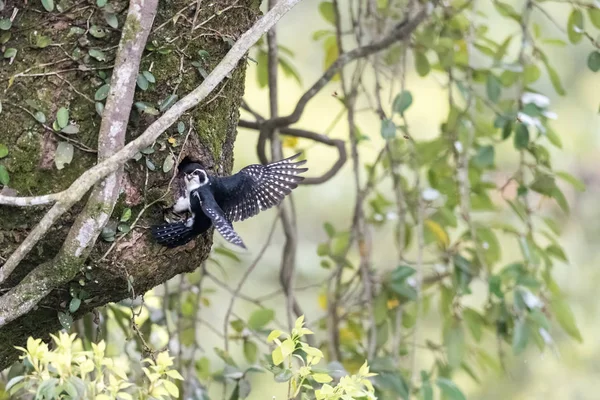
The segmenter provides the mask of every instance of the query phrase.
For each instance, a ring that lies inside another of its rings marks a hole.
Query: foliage
[[[7,384],[5,389],[12,396],[25,396],[30,393],[34,399],[89,399],[102,400],[117,399],[121,400],[144,399],[164,399],[179,398],[179,389],[175,381],[184,379],[177,370],[172,369],[173,361],[166,351],[159,353],[155,360],[147,358],[142,361],[142,369],[146,377],[144,384],[136,385],[129,381],[127,373],[131,368],[127,359],[113,359],[105,355],[106,345],[104,341],[91,344],[92,351],[83,350],[81,339],[76,338],[76,334],[70,335],[63,331],[56,336],[51,335],[55,349],[49,350],[49,346],[40,339],[28,338],[27,348],[17,347],[23,354],[21,358],[26,368],[24,373],[13,377]]]
[[[273,374],[277,382],[289,382],[291,395],[294,399],[301,393],[311,399],[313,395],[318,400],[354,399],[358,398],[375,399],[373,386],[369,378],[377,374],[370,373],[366,360],[355,375],[341,377],[335,387],[328,384],[333,380],[328,371],[314,368],[324,357],[323,353],[318,349],[301,340],[303,336],[314,334],[310,330],[304,327],[304,316],[300,316],[295,323],[290,335],[280,330],[272,330],[266,341],[275,343],[275,348],[271,354],[272,363],[267,366]],[[299,367],[294,366],[294,360],[299,361]],[[280,340],[280,336],[284,336],[284,341]]]

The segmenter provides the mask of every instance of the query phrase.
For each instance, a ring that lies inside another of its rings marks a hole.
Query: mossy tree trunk
[[[103,99],[101,87],[110,81],[111,68],[129,2],[112,0],[101,9],[95,0],[81,1],[61,0],[52,12],[45,11],[40,1],[30,0],[26,5],[19,1],[4,0],[4,7],[0,12],[0,19],[12,19],[9,29],[0,31],[1,50],[16,49],[16,56],[0,60],[0,100],[2,104],[0,142],[8,148],[8,155],[0,160],[11,180],[2,187],[2,193],[24,196],[54,193],[65,189],[95,162]],[[45,337],[60,327],[57,313],[67,311],[73,291],[84,289],[88,294],[74,317],[80,317],[94,308],[132,295],[131,284],[135,293],[142,293],[178,274],[195,270],[209,254],[212,231],[185,247],[175,250],[164,250],[151,242],[146,228],[161,219],[161,206],[170,205],[172,196],[165,196],[173,171],[163,172],[163,162],[173,155],[189,155],[202,161],[215,173],[230,173],[232,166],[232,152],[244,84],[245,62],[240,62],[230,78],[223,82],[209,99],[180,119],[181,123],[171,128],[137,161],[127,162],[121,183],[121,194],[108,226],[114,230],[125,208],[132,209],[132,221],[143,211],[133,230],[114,244],[100,240],[78,276],[66,285],[58,287],[29,313],[0,328],[0,369],[15,361],[14,345],[22,345],[28,336]],[[135,138],[158,117],[155,113],[177,96],[182,97],[201,82],[206,71],[210,71],[228,51],[231,45],[258,18],[258,3],[252,0],[199,2],[199,7],[184,0],[160,0],[158,12],[139,71],[150,71],[156,83],[142,78],[136,93],[127,133],[127,140]],[[54,259],[73,222],[85,203],[85,198],[62,217],[0,288],[3,292],[15,286],[37,266]],[[23,208],[0,206],[0,266],[47,211],[47,207]],[[60,108],[68,109],[70,122],[79,128],[77,133],[58,133],[52,127]],[[74,146],[72,161],[59,171],[55,161],[61,141]],[[61,274],[60,266],[55,267],[56,273]],[[155,205],[145,207],[162,197]]]

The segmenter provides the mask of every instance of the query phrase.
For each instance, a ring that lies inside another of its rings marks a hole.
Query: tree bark
[[[22,2],[6,0],[0,19],[15,15],[8,40],[2,47],[18,49],[14,60],[0,60],[0,100],[2,104],[0,142],[8,147],[9,155],[0,161],[10,173],[10,184],[1,191],[23,196],[54,193],[65,189],[97,160],[98,135],[101,117],[97,113],[94,99],[97,89],[110,80],[111,67],[128,6],[127,1],[111,1],[120,26],[116,29],[109,27],[103,11],[97,8],[95,1],[62,1],[63,10],[49,13],[36,1]],[[115,245],[107,257],[102,258],[112,244],[99,239],[82,272],[69,284],[57,288],[29,313],[0,328],[0,370],[9,365],[17,358],[14,346],[23,345],[28,336],[47,338],[49,333],[60,329],[57,313],[68,309],[72,288],[85,290],[89,295],[73,317],[78,318],[94,308],[129,297],[144,292],[178,274],[195,270],[208,255],[212,241],[212,230],[184,248],[167,250],[152,243],[147,228],[162,219],[161,205],[170,205],[172,197],[167,195],[164,200],[146,210],[130,233]],[[149,42],[155,51],[147,51],[142,59],[140,71],[151,71],[157,80],[147,91],[137,90],[134,101],[147,103],[156,107],[173,94],[181,97],[201,83],[203,71],[210,71],[228,51],[231,43],[250,27],[258,17],[258,3],[252,0],[199,2],[195,4],[181,0],[161,0]],[[176,127],[169,129],[155,144],[153,153],[126,164],[121,182],[121,193],[109,224],[115,225],[125,208],[131,208],[133,219],[150,203],[164,195],[173,172],[162,173],[163,161],[173,153],[177,156],[191,126],[190,135],[181,153],[200,160],[215,174],[231,173],[233,161],[232,153],[240,105],[244,90],[245,62],[240,62],[230,78],[221,84],[213,96],[180,120],[185,124],[185,134],[180,134]],[[25,259],[0,288],[3,292],[15,286],[28,274],[44,270],[37,267],[52,260],[60,249],[70,227],[88,199],[84,199],[63,217]],[[43,215],[49,207],[21,208],[2,206],[0,210],[0,264],[6,259]],[[65,137],[76,146],[72,162],[59,171],[54,164],[58,142],[65,140],[50,129],[60,107],[68,108],[71,120],[79,126],[79,133]],[[127,141],[136,137],[158,117],[141,112],[134,107],[128,127]],[[91,49],[100,49],[106,56],[106,61],[99,61],[89,54]],[[40,110],[48,120],[43,124],[31,116]],[[105,36],[97,39],[88,29],[98,36],[94,25],[104,29]],[[53,45],[39,48],[45,37],[50,38]],[[145,158],[157,167],[155,171],[148,170]],[[81,28],[85,33],[74,33],[73,27]],[[174,138],[179,147],[171,147]]]

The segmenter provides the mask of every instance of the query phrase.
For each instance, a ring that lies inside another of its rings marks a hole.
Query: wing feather
[[[253,216],[262,211],[277,205],[305,178],[301,174],[309,169],[301,167],[307,160],[293,161],[301,154],[299,153],[291,157],[266,165],[254,164],[241,169],[237,174],[224,178],[217,178],[217,185],[220,189],[217,200],[227,218],[232,222],[244,220]]]

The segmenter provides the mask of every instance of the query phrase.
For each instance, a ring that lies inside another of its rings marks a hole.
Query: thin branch
[[[340,55],[337,59],[313,85],[309,90],[304,93],[298,102],[294,110],[290,115],[284,117],[280,117],[264,122],[269,126],[288,126],[294,123],[298,122],[307,104],[336,74],[345,65],[357,59],[366,57],[387,48],[396,42],[405,39],[410,36],[416,28],[427,16],[427,7],[424,7],[413,16],[406,19],[393,28],[389,34],[380,40],[368,45],[362,46]]]
[[[347,160],[347,154],[344,140],[328,138],[328,136],[302,129],[285,127],[283,128],[279,128],[279,132],[284,135],[308,139],[336,148],[338,152],[338,158],[329,170],[319,177],[307,177],[299,184],[306,185],[314,185],[323,183],[334,177],[341,169]],[[238,126],[249,129],[260,130],[260,122],[254,122],[243,120],[239,120]]]
[[[224,340],[225,351],[229,351],[228,330],[230,316],[233,309],[234,303],[247,279],[253,271],[263,257],[266,250],[270,244],[275,230],[277,221],[279,218],[279,212],[272,223],[271,228],[266,241],[255,259],[252,263],[246,270],[234,292],[232,296],[225,316],[223,328],[224,332]]]
[[[56,220],[82,198],[95,183],[119,169],[127,161],[135,156],[139,149],[149,146],[185,112],[199,104],[237,65],[247,52],[267,30],[301,0],[283,0],[254,24],[252,28],[243,34],[217,66],[196,89],[181,99],[152,124],[137,138],[126,145],[122,150],[91,168],[74,181],[72,185],[65,192],[65,196],[51,210],[33,230],[37,232],[34,238],[29,237],[24,241],[28,243],[24,248],[23,244],[12,254],[1,269],[0,277],[15,268],[36,243],[41,239]],[[0,299],[0,327],[29,311],[59,283],[66,278],[56,277],[54,262],[41,264],[19,284]],[[35,286],[35,291],[29,286]]]

